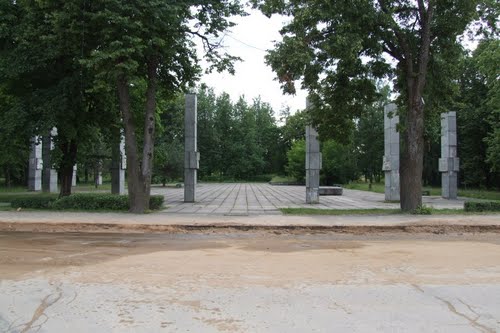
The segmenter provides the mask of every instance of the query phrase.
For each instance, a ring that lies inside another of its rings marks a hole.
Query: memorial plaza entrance
[[[165,204],[167,208],[161,213],[175,214],[232,215],[236,216],[281,214],[280,208],[306,208],[329,209],[370,209],[374,208],[391,209],[399,209],[399,203],[391,203],[385,202],[384,194],[364,191],[344,189],[342,196],[322,196],[318,204],[306,204],[304,198],[306,190],[305,186],[281,186],[262,183],[198,183],[196,188],[197,194],[196,203],[184,203],[184,188],[152,187],[152,194],[160,194],[165,196]],[[430,197],[423,197],[423,202],[428,206],[436,208],[463,208],[463,200],[448,200],[435,196]]]

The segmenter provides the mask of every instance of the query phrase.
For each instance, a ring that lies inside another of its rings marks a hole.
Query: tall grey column
[[[306,128],[306,163],[305,167],[306,171],[306,204],[314,204],[319,203],[319,186],[320,180],[321,158],[320,145],[318,139],[318,134],[316,130],[313,126],[309,125]],[[306,100],[306,109],[309,109],[310,105],[308,97]]]
[[[58,193],[58,176],[57,172],[54,168],[51,160],[52,152],[54,149],[53,137],[57,136],[57,130],[55,127],[51,130],[49,135],[43,137],[42,142],[43,169],[42,180],[42,188],[43,192]]]
[[[399,132],[396,130],[399,123],[399,117],[397,114],[397,106],[392,102],[384,107],[384,151],[383,166],[382,168],[385,173],[385,200],[390,201],[400,201],[400,176],[399,172],[400,160],[400,147]]]
[[[77,165],[76,163],[73,167],[72,182],[72,187],[76,187],[77,179]]]
[[[119,143],[113,144],[112,149],[111,174],[111,194],[125,194],[125,179],[126,161],[125,144],[125,140],[122,131],[120,131],[120,139]]]
[[[309,124],[306,128],[306,197],[306,204],[315,204],[319,203],[319,186],[320,180],[321,158],[320,147],[318,139],[318,134],[314,127]]]
[[[31,145],[29,161],[28,180],[28,190],[33,191],[40,191],[42,188],[42,170],[43,166],[42,153],[42,146],[39,141],[40,137],[38,136],[34,136],[31,141],[30,145]]]
[[[442,174],[442,197],[448,199],[456,199],[458,190],[457,186],[458,184],[459,159],[457,156],[457,137],[456,116],[456,112],[441,113],[441,157],[439,160],[439,170]]]
[[[185,117],[184,121],[185,131],[185,146],[184,169],[184,202],[195,202],[196,197],[197,170],[199,167],[199,153],[197,150],[197,96],[194,94],[186,94],[185,99]]]

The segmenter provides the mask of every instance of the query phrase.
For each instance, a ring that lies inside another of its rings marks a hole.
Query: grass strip
[[[420,215],[418,214],[414,214],[397,209],[383,209],[379,208],[375,209],[329,209],[307,208],[281,208],[280,211],[286,215],[328,215],[332,216],[351,215],[394,215],[401,214]],[[500,214],[500,212],[467,212],[462,209],[438,209],[430,208],[431,215],[481,215]]]

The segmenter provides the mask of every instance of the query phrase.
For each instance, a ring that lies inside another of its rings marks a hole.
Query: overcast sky
[[[277,115],[284,106],[289,105],[293,114],[296,110],[305,108],[305,101],[306,95],[305,91],[298,90],[296,96],[282,95],[279,83],[275,80],[275,73],[264,63],[265,50],[273,48],[273,41],[282,40],[279,31],[283,24],[285,18],[277,17],[267,18],[257,10],[247,10],[250,15],[233,19],[237,24],[224,38],[224,44],[229,54],[240,57],[244,61],[236,63],[235,68],[236,72],[234,76],[228,73],[212,73],[203,77],[202,82],[215,89],[216,94],[227,92],[235,102],[240,95],[244,95],[247,101],[251,102],[252,99],[260,95],[263,101],[270,103]]]

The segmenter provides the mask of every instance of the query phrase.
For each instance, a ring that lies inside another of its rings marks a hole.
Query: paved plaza
[[[329,209],[370,209],[374,208],[391,209],[399,208],[399,203],[388,203],[384,201],[384,194],[371,192],[345,189],[342,196],[320,196],[320,204],[305,204],[305,186],[279,186],[262,183],[202,183],[197,185],[195,203],[184,203],[184,188],[156,187],[152,189],[152,194],[160,194],[165,196],[165,205],[169,207],[163,213],[244,216],[251,215],[266,215],[281,214],[279,208],[306,208]],[[423,201],[425,205],[436,208],[463,208],[464,200],[448,200],[436,196],[431,197],[424,197]]]

